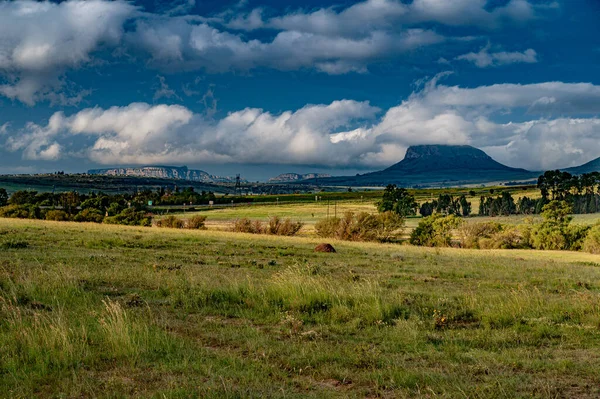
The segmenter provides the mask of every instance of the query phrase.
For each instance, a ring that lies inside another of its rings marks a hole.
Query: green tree
[[[8,200],[8,204],[13,205],[24,205],[35,204],[35,197],[37,193],[36,191],[31,191],[21,190],[13,193]]]
[[[462,195],[459,200],[462,211],[462,216],[469,216],[471,213],[471,203],[467,201],[465,195]]]
[[[410,239],[410,243],[414,245],[436,247],[447,247],[451,245],[453,230],[459,228],[462,222],[462,219],[454,215],[443,216],[439,214],[435,214],[433,215],[422,219],[417,227],[411,234]]]
[[[544,206],[542,212],[543,222],[535,226],[532,231],[532,241],[533,247],[537,249],[558,250],[576,250],[580,249],[590,227],[588,226],[570,226],[572,219],[570,215],[572,208],[566,201],[561,201],[553,200]]]
[[[0,207],[5,206],[8,204],[8,196],[7,192],[4,188],[0,188]]]
[[[385,189],[382,200],[377,203],[379,213],[390,211],[404,217],[417,214],[416,213],[418,206],[413,196],[404,188],[399,188],[395,185],[390,184]]]

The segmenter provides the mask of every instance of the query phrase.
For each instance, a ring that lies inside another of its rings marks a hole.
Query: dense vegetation
[[[0,187],[0,217],[39,219],[59,221],[71,221],[150,226],[152,216],[149,211],[149,206],[164,205],[207,204],[212,203],[216,204],[244,202],[248,200],[240,197],[216,196],[211,192],[196,193],[193,187],[182,189],[176,187],[175,190],[160,188],[155,191],[149,190],[140,191],[133,194],[110,194],[93,192],[88,194],[83,194],[73,191],[54,194],[49,192],[39,193],[35,191],[16,191],[9,197],[4,189]]]

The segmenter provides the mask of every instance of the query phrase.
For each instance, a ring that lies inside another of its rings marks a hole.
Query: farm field
[[[370,196],[360,199],[321,201],[288,202],[280,204],[237,204],[233,207],[218,208],[212,209],[208,208],[196,212],[176,213],[179,217],[186,218],[196,215],[202,215],[207,217],[206,225],[208,229],[224,231],[230,229],[236,219],[244,218],[265,221],[274,216],[282,218],[288,218],[305,223],[299,234],[308,237],[315,236],[314,226],[317,221],[336,215],[340,217],[346,212],[360,212],[377,213],[376,203],[382,194],[378,192],[378,197],[373,198],[374,193],[370,193]],[[467,192],[463,189],[448,189],[446,190],[420,190],[414,191],[416,200],[420,203],[436,198],[441,193],[451,193],[455,195]],[[508,224],[517,224],[524,223],[528,218],[519,214],[507,217],[477,217],[465,219],[469,222],[495,221]],[[598,213],[588,215],[575,215],[575,223],[593,224],[600,219]],[[539,197],[539,190],[530,189],[526,190],[514,190],[513,195],[516,201],[524,195],[534,199]],[[467,196],[468,201],[471,202],[473,211],[476,215],[479,205],[479,194],[484,193],[489,194],[489,190],[478,189],[482,192],[474,196]],[[406,235],[418,225],[420,217],[408,217],[406,221]],[[343,198],[344,194],[330,194]],[[347,193],[355,198],[358,193]],[[536,222],[542,219],[535,217]]]
[[[338,254],[318,254],[312,250],[320,241],[315,238],[255,236],[214,231],[194,231],[5,219],[0,219],[0,397],[140,397],[173,398],[196,397],[379,397],[512,398],[516,397],[591,398],[600,396],[600,355],[600,256],[574,252],[435,249],[388,244],[333,242]]]

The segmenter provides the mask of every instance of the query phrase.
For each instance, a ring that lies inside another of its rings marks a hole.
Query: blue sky
[[[218,175],[239,173],[254,181],[285,172],[325,172],[345,174],[381,169],[401,160],[408,146],[418,144],[469,144],[481,148],[506,165],[537,170],[578,165],[600,156],[600,52],[599,1],[592,0],[472,0],[258,1],[189,0],[128,2],[95,0],[54,2],[0,1],[0,174],[61,170],[76,172],[104,166],[162,164],[194,166]]]

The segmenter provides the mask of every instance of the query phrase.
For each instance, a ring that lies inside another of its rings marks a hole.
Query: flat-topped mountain
[[[201,170],[195,170],[189,169],[185,166],[180,167],[170,166],[144,166],[140,167],[122,167],[102,169],[93,169],[88,171],[88,174],[97,175],[124,176],[149,177],[171,179],[177,179],[201,182],[210,183],[228,183],[235,182],[235,177],[225,177],[215,176]]]
[[[539,173],[511,167],[501,164],[493,159],[483,151],[469,145],[418,145],[409,147],[403,160],[383,170],[356,176],[338,177],[318,180],[321,184],[342,185],[378,186],[390,184],[396,184],[400,186],[424,186],[440,185],[444,186],[466,184],[512,181],[531,179],[536,178]],[[315,181],[311,178],[310,183]]]
[[[315,179],[328,178],[332,176],[328,174],[311,173],[307,174],[288,173],[284,173],[272,178],[267,181],[270,183],[277,183],[296,182],[302,180],[311,179]]]
[[[435,171],[446,172],[450,170],[455,171],[462,171],[475,172],[479,174],[483,171],[487,172],[492,171],[496,171],[520,173],[528,173],[527,170],[508,167],[494,160],[483,151],[474,147],[466,145],[419,145],[409,147],[403,160],[396,164],[380,172],[375,173],[429,174]]]

